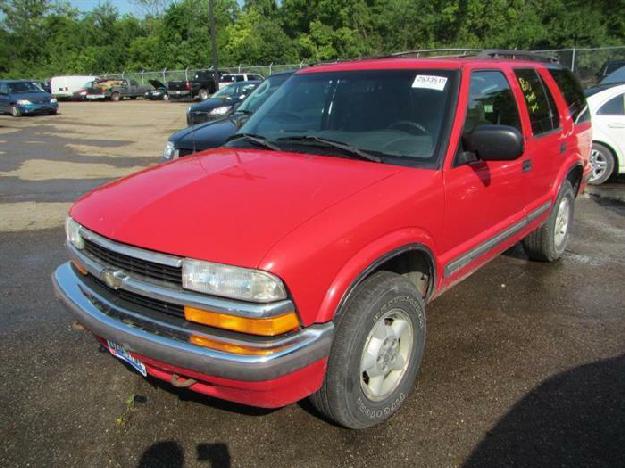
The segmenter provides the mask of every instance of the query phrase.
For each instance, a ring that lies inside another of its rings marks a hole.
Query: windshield
[[[234,95],[235,87],[234,85],[229,85],[225,87],[214,93],[211,97],[216,98],[229,98],[233,96]]]
[[[604,78],[600,83],[603,84],[610,84],[621,83],[625,82],[625,66],[624,66],[620,68],[619,68],[615,71],[614,71]]]
[[[450,104],[455,93],[458,72],[450,70],[407,70],[392,70],[349,71],[295,75],[276,91],[239,131],[260,136],[289,150],[319,153],[318,148],[313,147],[310,137],[334,141],[383,158],[385,162],[413,164],[430,164],[436,162],[439,143],[451,120]]]
[[[250,114],[256,112],[261,105],[291,76],[289,73],[268,78],[258,86],[240,106],[236,111]]]
[[[39,92],[43,92],[43,89],[36,84],[32,82],[15,82],[8,84],[8,88],[10,93],[24,93]]]

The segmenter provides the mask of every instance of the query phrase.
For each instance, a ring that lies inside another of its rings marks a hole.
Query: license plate
[[[144,364],[136,358],[121,345],[107,339],[109,353],[130,365],[142,375],[147,378],[147,372]]]

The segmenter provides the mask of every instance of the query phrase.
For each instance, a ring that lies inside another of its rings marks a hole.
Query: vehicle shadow
[[[520,401],[488,432],[463,465],[464,467],[515,466],[549,467],[556,466],[625,466],[625,354],[617,357],[588,364],[566,371],[548,379],[534,389]]]
[[[271,409],[259,408],[236,403],[230,402],[198,393],[192,391],[184,388],[178,388],[173,386],[168,383],[152,377],[148,375],[147,380],[152,386],[165,391],[175,396],[183,401],[193,402],[210,406],[224,411],[237,413],[250,416],[265,416],[277,410]]]
[[[136,468],[151,468],[155,467],[182,468],[185,464],[185,460],[183,447],[177,442],[173,441],[161,441],[153,444],[144,451]],[[231,464],[231,457],[227,445],[222,443],[210,444],[201,443],[196,446],[196,460],[199,462],[208,462],[208,466],[215,468],[230,468]]]

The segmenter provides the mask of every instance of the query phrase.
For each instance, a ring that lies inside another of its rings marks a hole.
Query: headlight
[[[58,102],[59,101],[55,98],[51,98],[50,100],[50,104],[51,103],[53,104]]]
[[[172,141],[168,141],[164,149],[162,157],[163,160],[171,160],[176,159],[179,155],[179,151],[175,146],[175,145]]]
[[[208,113],[211,115],[224,115],[232,108],[229,106],[221,106],[215,108]]]
[[[67,217],[66,222],[66,231],[67,239],[75,248],[80,249],[84,249],[84,240],[81,233],[81,225],[75,221],[71,217]]]
[[[17,100],[17,105],[23,106],[30,105],[32,104],[30,100],[24,99],[21,99]]]
[[[262,271],[248,269],[227,265],[204,262],[189,259],[185,259],[183,263],[182,276],[184,288],[212,295],[223,296],[246,301],[250,301],[263,303],[286,299],[286,291],[282,281],[270,273]]]

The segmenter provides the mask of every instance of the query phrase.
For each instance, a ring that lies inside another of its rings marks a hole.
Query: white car
[[[591,95],[587,100],[592,115],[593,135],[593,142],[591,155],[592,173],[588,183],[597,185],[606,181],[611,175],[625,173],[625,83],[602,90]]]
[[[218,87],[221,89],[231,84],[246,81],[263,81],[264,77],[259,74],[237,73],[229,73],[221,75]]]

